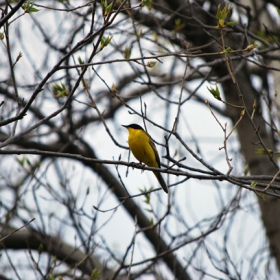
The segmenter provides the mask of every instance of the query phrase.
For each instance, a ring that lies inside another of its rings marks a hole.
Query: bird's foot
[[[140,168],[144,168],[145,166],[145,165],[141,163],[132,162],[131,161],[130,166],[132,166],[133,169],[135,167]],[[144,172],[144,170],[141,171]]]

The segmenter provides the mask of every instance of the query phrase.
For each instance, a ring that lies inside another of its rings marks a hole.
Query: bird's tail
[[[158,180],[163,190],[167,193],[168,193],[168,189],[166,184],[164,180],[161,175],[162,174],[158,172],[154,172],[154,173]]]

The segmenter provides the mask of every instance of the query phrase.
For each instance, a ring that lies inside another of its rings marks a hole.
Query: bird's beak
[[[126,128],[129,126],[123,125],[122,126]]]

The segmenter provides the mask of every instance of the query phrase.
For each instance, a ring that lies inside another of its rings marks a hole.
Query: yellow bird
[[[128,125],[121,125],[128,129],[129,134],[128,139],[129,148],[135,157],[141,164],[143,163],[150,167],[160,168],[161,166],[158,152],[156,148],[155,144],[149,135],[144,131],[142,127],[136,124],[132,124]],[[164,191],[168,194],[168,189],[166,184],[161,175],[160,172],[153,171],[159,182]]]

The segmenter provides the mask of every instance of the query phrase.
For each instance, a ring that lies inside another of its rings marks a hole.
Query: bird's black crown
[[[141,130],[143,130],[143,129],[140,125],[136,124],[131,124],[123,127],[129,128]]]

